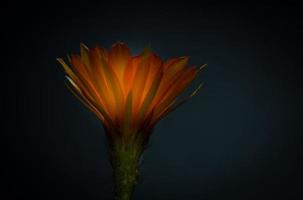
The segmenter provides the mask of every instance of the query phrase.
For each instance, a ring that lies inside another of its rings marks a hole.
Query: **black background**
[[[302,7],[297,3],[281,4],[277,2],[257,3],[220,3],[215,1],[153,2],[120,2],[114,1],[93,3],[85,1],[65,3],[61,2],[20,3],[11,1],[2,13],[3,51],[1,69],[2,96],[1,101],[5,128],[3,140],[5,157],[3,158],[5,191],[3,195],[8,194],[10,199],[83,199],[87,200],[112,199],[111,170],[107,159],[104,133],[100,122],[70,94],[64,85],[64,76],[55,58],[79,52],[79,43],[83,42],[89,46],[99,44],[107,48],[116,41],[125,41],[136,54],[145,46],[150,44],[154,51],[165,59],[185,55],[191,56],[190,64],[197,65],[206,63],[210,66],[202,73],[189,90],[204,81],[205,86],[196,97],[159,123],[144,155],[140,180],[133,199],[210,199],[298,199],[302,198],[302,149],[300,139],[302,119],[301,111],[302,93],[300,81],[302,77]]]

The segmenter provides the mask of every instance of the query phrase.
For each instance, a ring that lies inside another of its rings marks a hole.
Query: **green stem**
[[[111,148],[110,158],[113,170],[114,188],[114,200],[131,200],[133,194],[134,188],[136,184],[139,173],[138,163],[142,152],[142,144],[139,142],[121,142],[121,140],[116,140]]]

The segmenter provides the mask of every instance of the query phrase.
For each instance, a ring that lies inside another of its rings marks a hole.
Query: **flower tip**
[[[152,53],[152,49],[150,44],[148,45],[146,45],[141,53],[142,56],[146,56]]]
[[[199,90],[201,89],[204,84],[205,83],[202,83],[191,93],[190,98],[196,95]]]
[[[88,47],[82,42],[80,42],[80,47],[82,47],[88,49]]]
[[[63,59],[61,58],[56,58],[56,61],[60,63],[62,65],[66,64],[65,63]]]
[[[182,56],[179,58],[184,59],[189,59],[189,56]]]
[[[182,60],[187,63],[189,60],[190,56],[182,56],[178,58],[181,60]]]
[[[112,48],[122,46],[127,46],[126,43],[122,42],[123,41],[119,41],[117,42],[112,45]]]
[[[201,65],[198,69],[197,72],[197,73],[201,71],[203,69],[209,65],[206,64]]]

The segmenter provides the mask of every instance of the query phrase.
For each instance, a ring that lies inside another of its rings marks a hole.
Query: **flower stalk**
[[[112,166],[113,172],[114,194],[114,200],[129,200],[132,198],[133,192],[139,176],[139,162],[141,155],[143,152],[143,147],[142,143],[141,138],[133,138],[127,142],[120,139],[115,139],[109,150],[109,158]]]

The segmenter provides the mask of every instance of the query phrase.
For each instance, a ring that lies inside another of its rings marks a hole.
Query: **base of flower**
[[[141,140],[135,139],[130,140],[130,138],[126,141],[120,138],[115,139],[110,147],[109,155],[111,164],[113,169],[114,193],[114,200],[131,200],[133,193],[139,174],[139,161],[143,150],[143,146]]]

